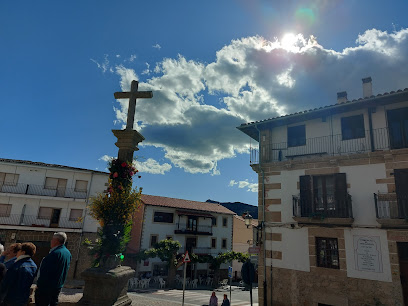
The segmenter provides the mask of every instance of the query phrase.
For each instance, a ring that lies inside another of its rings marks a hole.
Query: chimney
[[[338,92],[337,95],[337,104],[339,104],[347,101],[347,92],[345,91],[341,92]]]
[[[371,77],[367,77],[362,79],[363,85],[363,98],[367,98],[372,96],[373,95],[372,90],[372,79]]]

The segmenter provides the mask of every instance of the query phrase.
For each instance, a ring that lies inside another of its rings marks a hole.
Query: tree
[[[179,250],[181,246],[180,242],[170,239],[165,239],[160,241],[152,248],[147,250],[143,250],[137,254],[128,254],[128,257],[132,257],[138,261],[144,260],[148,258],[152,258],[159,257],[163,262],[167,262],[168,268],[168,277],[167,281],[169,285],[169,287],[173,287],[178,263],[177,256],[179,254]]]
[[[98,231],[99,239],[97,244],[91,248],[91,253],[95,258],[93,266],[115,266],[119,261],[130,239],[130,234],[132,223],[132,218],[135,211],[140,206],[141,200],[141,188],[137,191],[132,188],[132,177],[138,172],[133,166],[131,162],[122,162],[117,159],[113,159],[109,165],[110,174],[109,179],[109,186],[106,194],[99,194],[91,200],[89,207],[91,216],[97,220],[101,226],[101,230]],[[87,240],[85,244],[89,244]]]
[[[214,271],[214,285],[218,284],[219,278],[219,273],[221,264],[232,262],[233,260],[237,260],[242,263],[246,262],[249,258],[249,254],[240,253],[242,252],[228,251],[230,252],[220,253],[216,256],[208,255],[201,255],[191,254],[191,258],[193,263],[210,263],[210,269]]]

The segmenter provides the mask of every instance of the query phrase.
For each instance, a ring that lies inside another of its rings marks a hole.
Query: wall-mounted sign
[[[382,260],[381,245],[379,236],[359,236],[355,235],[357,236],[353,236],[354,244],[354,248],[355,266],[356,270],[362,271],[382,273],[383,271]]]

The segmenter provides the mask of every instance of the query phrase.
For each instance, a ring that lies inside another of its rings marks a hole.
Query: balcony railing
[[[333,218],[353,218],[351,197],[348,193],[345,200],[341,200],[337,199],[334,195],[328,195],[325,197],[314,197],[313,202],[305,200],[301,200],[300,196],[293,196],[293,213],[294,217],[314,218],[318,219]]]
[[[181,223],[177,223],[176,225],[175,234],[188,234],[207,235],[212,235],[212,226],[202,225],[193,226],[189,226],[185,224]]]
[[[374,193],[374,199],[376,210],[376,215],[377,219],[403,219],[408,220],[408,197],[395,194],[396,193],[377,193],[379,194]]]
[[[0,184],[0,192],[5,193],[22,194],[44,196],[57,197],[70,198],[81,199],[85,199],[87,195],[87,191],[79,191],[72,188],[67,188],[47,189],[42,185],[24,184],[18,183],[20,184]]]
[[[358,153],[362,153],[379,150],[388,150],[392,148],[390,145],[388,130],[387,128],[373,129],[371,138],[369,130],[365,131],[365,137],[355,139],[343,140],[343,135],[339,134],[305,139],[305,145],[299,146],[288,146],[287,142],[274,143],[268,144],[261,144],[261,154],[259,154],[258,149],[251,148],[250,161],[251,164],[258,164],[260,159],[262,163],[269,162],[277,162],[297,158],[295,157],[316,156],[324,156],[329,155],[331,156]]]
[[[14,214],[9,215],[0,215],[0,225],[24,226],[32,227],[59,228],[79,229],[82,228],[83,222],[82,220],[72,220],[68,218],[64,218],[60,217],[58,222],[52,224],[50,219],[45,219],[39,218],[36,216],[30,215]]]

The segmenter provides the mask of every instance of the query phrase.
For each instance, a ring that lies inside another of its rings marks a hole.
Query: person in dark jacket
[[[32,243],[23,243],[17,254],[17,258],[14,264],[7,270],[6,275],[1,285],[0,292],[0,303],[2,302],[8,306],[23,306],[27,305],[30,294],[30,288],[34,279],[37,270],[37,266],[32,259],[36,251],[36,246]]]
[[[6,266],[2,263],[0,263],[0,285],[1,287],[1,283],[3,279],[5,276],[7,270]]]
[[[65,282],[70,265],[71,259],[71,254],[65,246],[67,235],[63,232],[58,232],[53,235],[51,242],[51,249],[49,253],[42,261],[38,272],[37,287],[35,294],[35,300],[36,306],[58,305],[58,296]]]
[[[8,270],[12,265],[13,265],[17,258],[17,253],[21,248],[21,243],[13,243],[6,249],[0,257],[0,263],[4,263],[4,264]]]

